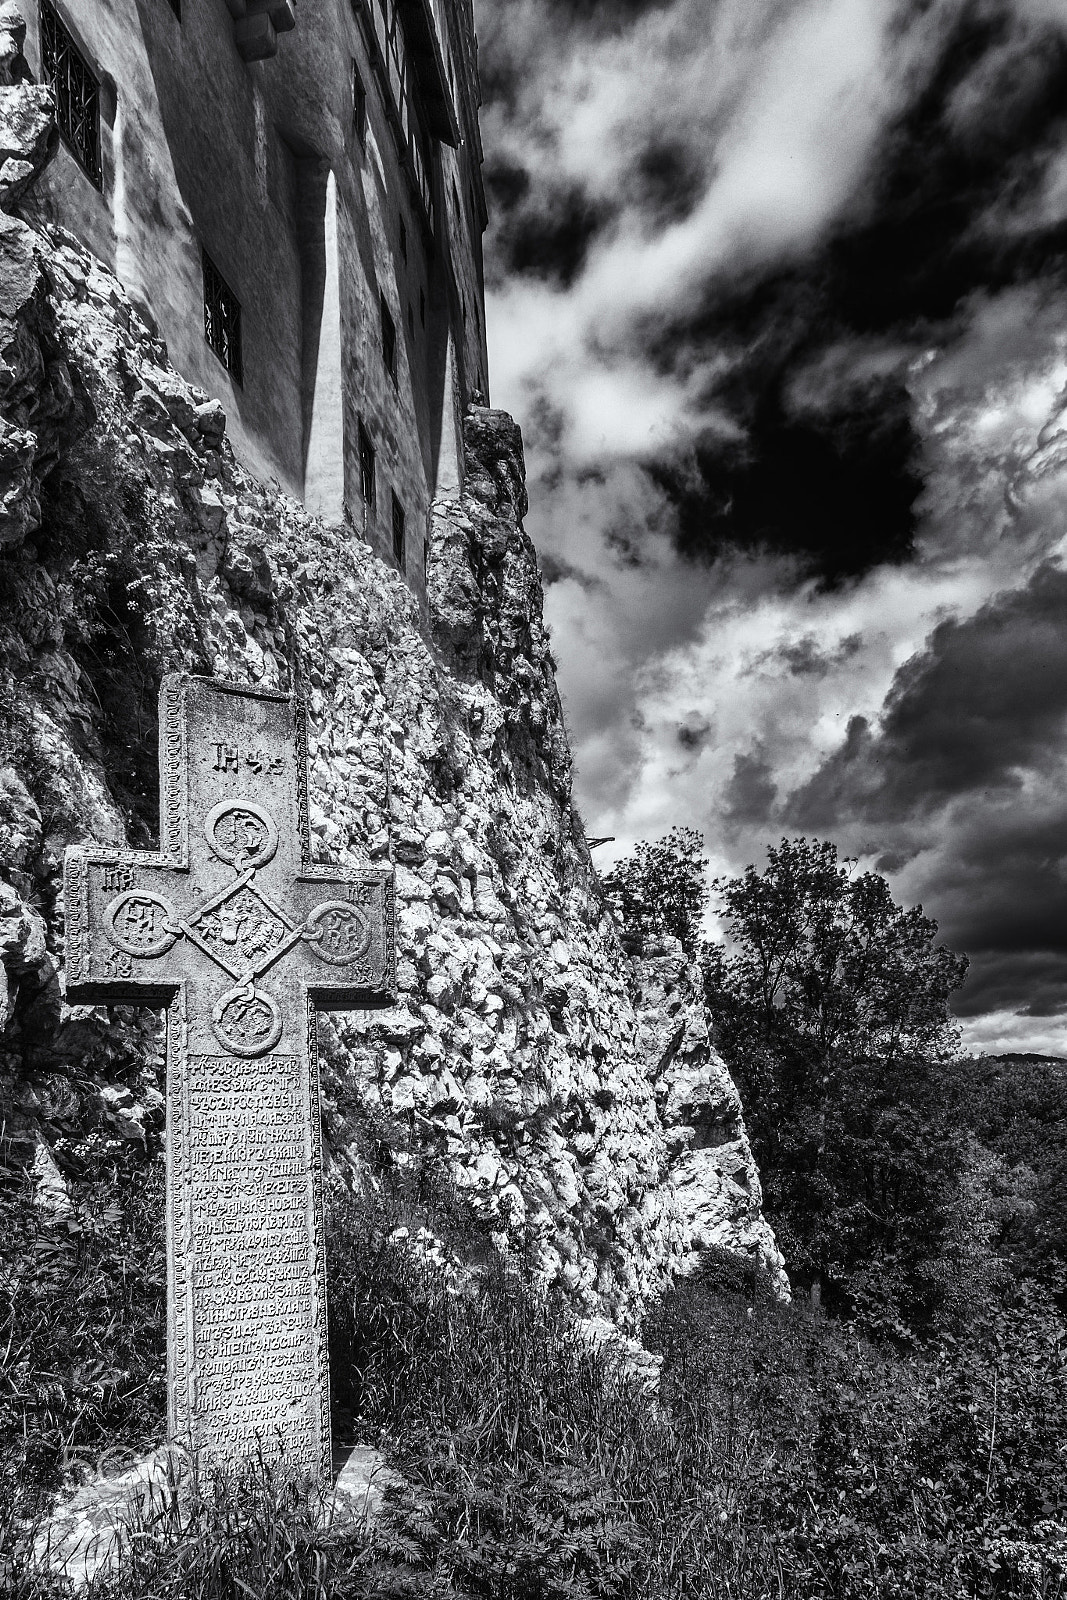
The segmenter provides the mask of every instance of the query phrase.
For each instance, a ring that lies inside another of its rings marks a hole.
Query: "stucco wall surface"
[[[438,173],[437,234],[430,240],[408,181],[362,29],[350,0],[300,0],[297,28],[281,36],[277,56],[245,63],[235,47],[232,16],[224,0],[185,5],[180,23],[165,0],[57,0],[58,9],[102,86],[102,186],[96,190],[66,149],[61,150],[32,201],[36,220],[66,227],[117,274],[138,311],[165,341],[174,367],[225,405],[232,444],[243,464],[333,521],[350,514],[382,556],[392,559],[392,492],[406,511],[407,576],[416,595],[424,596],[425,530],[435,485],[460,480],[455,414],[464,373],[476,387],[486,366],[480,283],[480,220],[445,203],[447,185]],[[204,340],[201,250],[205,248],[241,304],[244,381],[235,382]],[[375,504],[363,504],[357,433],[362,420],[377,451]],[[390,308],[398,337],[395,381],[382,361],[381,298]],[[28,5],[27,58],[40,75],[37,10]],[[366,90],[365,138],[353,120],[353,70]],[[451,172],[457,157],[441,149],[437,166]],[[324,269],[324,252],[332,255],[333,277]]]
[[[393,861],[398,889],[399,1004],[391,1010],[321,1019],[326,1147],[333,1183],[375,1183],[376,1162],[429,1151],[507,1236],[529,1235],[544,1277],[567,1286],[579,1310],[633,1324],[643,1302],[712,1243],[745,1253],[785,1283],[732,1082],[710,1044],[704,1008],[677,949],[666,947],[636,966],[621,949],[572,800],[570,759],[545,628],[535,554],[522,528],[525,494],[519,429],[502,412],[468,410],[465,492],[435,504],[427,570],[432,639],[427,639],[412,592],[352,528],[326,525],[237,465],[219,404],[178,377],[116,280],[68,237],[35,233],[9,217],[0,223],[0,690],[0,946],[5,984],[0,1071],[1,1115],[27,1162],[43,1142],[63,1161],[63,1140],[97,1127],[110,1138],[158,1140],[162,1110],[159,1019],[143,1011],[65,1005],[60,864],[66,844],[83,839],[150,845],[156,828],[155,703],[161,673],[182,668],[285,689],[299,672],[309,699],[312,834],[331,861]]]

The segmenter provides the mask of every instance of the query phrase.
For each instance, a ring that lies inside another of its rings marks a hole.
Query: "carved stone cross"
[[[330,1468],[330,1424],[322,1222],[321,1136],[313,1009],[389,1005],[395,985],[393,882],[388,870],[331,868],[310,863],[305,715],[301,701],[184,675],[165,678],[160,695],[161,840],[159,853],[79,846],[67,850],[65,879],[67,994],[71,1001],[167,1005],[167,1185],[169,1434],[178,1445],[230,1460],[261,1448],[323,1475]]]

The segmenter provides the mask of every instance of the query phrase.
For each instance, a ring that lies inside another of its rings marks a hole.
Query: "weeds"
[[[90,1600],[398,1600],[402,1596],[455,1596],[496,1600],[685,1600],[692,1596],[753,1600],[1064,1600],[1067,1568],[1067,1382],[1063,1322],[1051,1304],[1025,1284],[981,1325],[934,1348],[902,1354],[878,1348],[844,1325],[774,1303],[758,1274],[716,1259],[651,1314],[645,1336],[664,1356],[659,1395],[651,1395],[579,1336],[565,1306],[532,1290],[522,1263],[507,1263],[450,1190],[414,1166],[386,1198],[338,1199],[331,1211],[328,1244],[336,1421],[345,1437],[377,1443],[401,1474],[375,1527],[331,1522],[307,1485],[262,1461],[153,1506],[134,1524],[119,1567],[96,1578]],[[42,1488],[91,1441],[120,1438],[131,1450],[159,1440],[161,1394],[148,1380],[161,1372],[161,1200],[151,1175],[115,1174],[110,1184],[99,1176],[77,1200],[78,1233],[56,1243],[58,1225],[12,1228],[18,1197],[5,1199],[8,1362],[3,1366],[5,1483],[19,1472]],[[55,1600],[63,1585],[34,1571],[8,1514],[0,1589],[15,1600]],[[86,1326],[78,1333],[62,1301],[80,1307]]]

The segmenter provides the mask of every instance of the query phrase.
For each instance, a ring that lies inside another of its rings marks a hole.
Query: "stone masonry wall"
[[[680,952],[670,946],[636,965],[621,949],[572,800],[570,762],[533,549],[521,526],[525,499],[520,431],[504,413],[474,408],[467,415],[465,496],[436,505],[428,554],[429,640],[410,591],[349,527],[327,526],[247,475],[233,458],[220,405],[180,380],[110,274],[62,232],[37,233],[10,216],[0,218],[0,761],[0,1115],[14,1156],[45,1169],[88,1131],[138,1142],[160,1138],[163,1087],[159,1019],[143,1009],[71,1007],[63,1001],[61,867],[64,846],[79,839],[153,845],[156,826],[156,696],[163,671],[185,669],[283,690],[299,675],[308,696],[313,839],[328,860],[392,860],[398,887],[399,1004],[391,1011],[320,1018],[326,1146],[332,1181],[356,1186],[375,1181],[370,1150],[431,1150],[504,1235],[532,1237],[543,1275],[568,1287],[579,1310],[633,1325],[645,1300],[713,1243],[746,1253],[785,1283],[732,1081],[710,1044],[706,1014]]]

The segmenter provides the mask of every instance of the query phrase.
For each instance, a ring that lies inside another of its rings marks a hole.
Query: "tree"
[[[668,835],[652,843],[638,842],[633,855],[617,863],[604,880],[604,887],[626,934],[641,945],[651,938],[670,936],[679,939],[688,956],[696,955],[700,941],[702,916],[709,897],[703,851],[703,837],[696,829],[673,827]]]
[[[740,1089],[770,1212],[795,1276],[846,1309],[879,1300],[882,1318],[913,1321],[931,1295],[926,1265],[945,1225],[964,1152],[962,1141],[938,1114],[933,1079],[937,1064],[959,1049],[946,1006],[966,973],[967,959],[936,944],[937,925],[918,908],[897,906],[884,878],[840,859],[833,843],[787,839],[768,851],[767,867],[714,883],[730,944],[705,947],[705,990],[718,1027],[721,1047]]]

